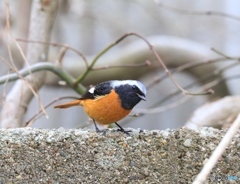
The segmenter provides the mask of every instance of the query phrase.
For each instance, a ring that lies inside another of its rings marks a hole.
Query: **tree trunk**
[[[1,114],[2,121],[1,122],[1,127],[4,128],[17,127],[21,127],[23,118],[27,109],[29,103],[33,97],[33,90],[37,93],[38,90],[42,85],[45,79],[46,73],[44,72],[40,72],[38,73],[30,75],[23,80],[21,79],[17,81],[11,90],[8,94],[4,102]],[[58,1],[34,0],[32,3],[31,17],[30,24],[28,40],[34,40],[49,41],[52,28],[56,12],[57,4]],[[25,67],[41,60],[42,61],[47,60],[48,50],[48,45],[29,43],[27,52],[26,56],[26,60]],[[39,100],[40,104],[40,98],[35,93],[35,95]],[[31,87],[32,89],[28,88]]]

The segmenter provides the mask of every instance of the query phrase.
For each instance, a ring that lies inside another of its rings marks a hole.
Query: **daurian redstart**
[[[113,81],[108,81],[100,83],[93,87],[89,89],[87,93],[83,95],[80,99],[67,103],[55,106],[54,108],[67,108],[73,106],[78,106],[78,105],[82,106],[89,117],[92,118],[97,132],[100,131],[97,126],[95,121],[102,125],[106,125],[114,123],[119,127],[121,131],[127,133],[117,122],[129,114],[135,105],[139,103],[143,99],[145,102],[146,93],[146,89],[144,85],[140,82],[135,80],[121,80],[123,81],[115,80],[111,80]]]

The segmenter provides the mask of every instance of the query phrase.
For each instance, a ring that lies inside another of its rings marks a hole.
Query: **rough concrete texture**
[[[203,128],[196,132],[186,128],[182,128],[178,130],[155,131],[145,131],[133,130],[130,136],[114,130],[108,130],[105,135],[99,134],[89,130],[66,130],[62,128],[55,130],[46,130],[27,128],[14,129],[0,130],[0,183],[96,183],[191,183],[209,157],[212,152],[223,136],[225,132],[210,128]],[[236,176],[240,179],[240,133],[239,131],[217,165],[211,173],[211,176],[218,177]],[[230,183],[236,183],[240,181],[233,181]],[[212,183],[209,176],[209,183]]]

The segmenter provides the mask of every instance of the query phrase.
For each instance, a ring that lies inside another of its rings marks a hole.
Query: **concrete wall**
[[[108,130],[105,135],[98,134],[90,130],[66,130],[61,128],[56,130],[50,130],[26,128],[16,129],[0,130],[0,183],[190,183],[199,172],[206,161],[224,134],[226,132],[208,128],[204,128],[196,132],[185,128],[177,130],[155,131],[145,131],[133,130],[130,136],[124,134],[115,130]],[[234,175],[240,178],[240,174],[239,170],[240,166],[239,158],[240,148],[240,131],[234,138],[231,144],[211,173],[211,180],[214,177],[225,177]]]

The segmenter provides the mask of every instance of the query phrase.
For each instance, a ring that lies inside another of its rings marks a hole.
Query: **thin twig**
[[[157,4],[160,7],[164,9],[174,11],[178,13],[185,14],[193,15],[208,16],[215,15],[213,16],[218,16],[231,19],[233,20],[240,21],[240,17],[235,15],[229,14],[224,12],[216,11],[200,11],[185,9],[176,8],[165,4],[160,2],[159,0],[154,0]]]
[[[11,69],[17,74],[20,79],[24,80],[24,81],[36,98],[37,98],[38,102],[39,105],[46,117],[48,116],[44,108],[43,107],[40,97],[33,87],[31,85],[28,80],[24,79],[18,72],[18,70],[13,60],[12,54],[9,42],[9,40],[7,40],[7,46],[8,52],[10,59],[11,65]],[[12,39],[16,45],[20,52],[27,65],[28,65],[27,59],[26,58],[21,48],[16,42],[15,38],[12,36],[10,20],[9,4],[8,0],[5,0],[6,22],[6,32],[8,32],[8,34]],[[7,37],[8,39],[8,36]],[[19,104],[20,106],[20,103]]]
[[[134,110],[134,115],[131,116],[135,116],[135,117],[140,115],[147,114],[152,114],[164,112],[166,111],[177,107],[188,101],[191,97],[192,96],[184,96],[182,97],[177,100],[176,100],[172,103],[170,103],[166,105],[159,107],[155,108],[139,109]]]
[[[121,37],[116,41],[112,43],[101,51],[102,52],[98,53],[92,61],[88,68],[87,68],[85,72],[78,77],[77,78],[75,84],[76,84],[83,81],[84,79],[93,68],[93,67],[99,58],[103,55],[109,50],[117,44],[127,36],[125,35],[124,35]]]
[[[227,61],[225,57],[220,57],[222,58],[217,58],[208,60],[192,62],[187,63],[180,66],[172,70],[171,69],[171,74],[172,74],[186,70],[201,66],[203,65],[210,64],[217,62]],[[166,78],[169,76],[165,73],[160,77],[155,77],[154,81],[147,86],[147,89],[149,89]],[[232,60],[238,60],[239,62],[240,57],[232,57]]]
[[[222,69],[217,69],[212,72],[214,76],[215,74],[216,76],[219,75],[221,75],[223,72],[236,66],[240,65],[240,63],[238,60],[237,62],[229,64],[228,66],[224,66]]]
[[[164,112],[164,107],[167,110],[173,109],[171,107],[175,108],[176,107],[185,101],[184,99],[178,99],[176,103],[177,104],[172,103],[168,104],[167,105],[155,108],[152,107],[156,105],[156,104],[153,105],[145,109],[139,109],[133,110],[132,114],[129,115],[132,117],[136,117],[143,116],[150,113],[147,112],[149,111],[147,110],[151,110],[156,111],[153,113],[159,113]],[[239,79],[240,77],[240,75],[235,75],[230,77],[217,79],[209,83],[204,85],[205,86],[201,86],[201,88],[205,88],[208,89],[220,84],[220,83],[225,82],[230,80]],[[123,125],[125,125],[129,123],[129,120],[126,120],[121,123]],[[165,97],[161,102],[162,104],[165,100]],[[189,99],[193,97],[188,95]],[[184,98],[184,96],[180,97],[183,98]],[[152,113],[151,111],[150,114]],[[158,110],[159,108],[159,112]]]
[[[69,48],[63,47],[61,48],[63,49],[61,49],[57,58],[59,59],[57,59],[58,61],[60,66],[62,66],[62,61],[68,49]]]
[[[163,67],[165,71],[173,83],[183,94],[192,95],[206,95],[213,94],[213,90],[210,90],[210,89],[206,92],[198,93],[190,92],[184,89],[177,83],[164,63],[154,48],[154,46],[149,43],[144,37],[136,33],[132,32],[128,33],[127,33],[119,38],[118,40],[112,43],[101,51],[92,61],[88,68],[87,69],[83,74],[78,77],[75,83],[76,84],[79,82],[81,82],[93,68],[93,67],[98,59],[114,46],[120,42],[127,37],[134,35],[144,41],[148,46],[151,51],[157,59],[162,67]]]
[[[107,69],[116,68],[134,68],[141,67],[150,66],[151,64],[151,62],[147,60],[146,62],[138,64],[133,64],[117,65],[108,65],[96,67],[93,68],[92,71],[99,70]]]
[[[213,90],[209,90],[206,92],[199,93],[198,91],[198,93],[192,92],[190,92],[184,89],[176,82],[171,73],[166,66],[159,55],[158,54],[154,48],[154,46],[149,43],[145,38],[140,35],[136,33],[128,33],[128,35],[134,35],[142,39],[149,47],[149,48],[155,56],[167,74],[173,83],[183,94],[192,95],[206,95],[213,94]]]
[[[159,113],[175,108],[180,105],[184,103],[190,99],[191,97],[192,96],[188,96],[188,98],[186,98],[182,97],[176,100],[172,103],[170,103],[160,107],[152,108],[157,105],[155,104],[154,104],[149,107],[145,109],[138,109],[134,110],[134,114],[131,115],[137,117],[138,116],[146,114],[150,114]],[[223,82],[240,78],[240,75],[236,75],[232,76],[224,78],[219,78],[207,83],[207,84],[199,87],[204,90],[211,88],[218,85]],[[158,105],[163,103],[169,99],[171,97],[177,94],[179,92],[177,91],[175,92],[170,94],[159,102],[157,102]],[[192,83],[191,83],[186,86],[184,86],[184,88],[188,88],[192,86],[194,84]]]
[[[227,59],[232,60],[235,58],[230,56],[229,56],[224,53],[220,51],[215,48],[211,48],[212,52],[213,51],[217,54],[226,58]]]
[[[221,156],[225,150],[226,148],[230,143],[235,134],[237,133],[240,127],[240,113],[229,129],[219,144],[216,148],[203,168],[194,181],[193,184],[201,184],[205,183],[206,180],[211,171],[216,164],[218,160]]]
[[[185,89],[189,89],[189,88],[194,86],[195,84],[200,82],[203,83],[203,81],[207,81],[205,82],[212,84],[209,86],[208,84],[204,84],[209,87],[207,88],[203,86],[201,86],[205,89],[211,88],[219,84],[219,82],[223,82],[224,81],[232,79],[230,78],[221,78],[221,74],[228,69],[229,69],[235,66],[240,64],[238,61],[237,63],[233,63],[227,66],[223,66],[225,67],[221,69],[217,69],[212,72],[207,74],[203,76],[202,76],[195,81],[192,82],[184,86]],[[174,96],[178,95],[181,92],[177,91],[174,91],[176,92],[173,92],[164,97],[159,103],[158,101],[158,105],[164,103],[166,101],[167,101]],[[220,76],[220,80],[217,79],[218,82],[216,84],[216,79],[212,80],[214,79],[212,78],[217,76]],[[152,82],[151,84],[147,86],[147,89],[151,89],[149,88],[153,86]],[[175,70],[171,72],[173,73]]]
[[[32,126],[33,123],[42,116],[42,110],[40,109],[34,116],[27,121],[25,123],[25,127],[29,127]],[[45,110],[46,109],[50,106],[56,102],[60,100],[67,99],[79,99],[79,97],[65,96],[64,97],[60,97],[53,100],[51,102],[44,106]]]
[[[85,54],[83,54],[76,49],[72,47],[65,44],[58,43],[52,42],[48,42],[36,40],[30,40],[18,38],[15,40],[22,42],[32,43],[41,44],[45,44],[50,45],[56,47],[63,47],[73,51],[77,53],[83,60],[87,68],[89,67],[88,64],[88,62],[85,56],[83,55]]]

